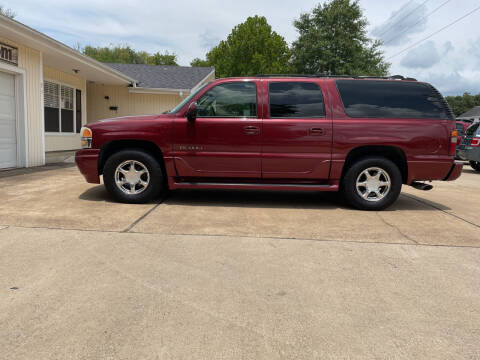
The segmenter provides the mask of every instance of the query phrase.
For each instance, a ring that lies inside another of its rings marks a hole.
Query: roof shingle
[[[480,115],[480,106],[476,106],[466,112],[460,115],[458,118],[475,117],[479,117]]]
[[[157,88],[191,90],[193,88],[210,73],[214,71],[214,67],[186,67],[178,66],[156,65],[136,64],[106,63],[110,67],[125,74],[137,80],[137,87],[148,88]]]

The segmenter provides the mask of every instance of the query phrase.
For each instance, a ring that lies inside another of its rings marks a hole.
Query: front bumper
[[[444,180],[445,181],[451,181],[455,180],[460,177],[463,167],[463,163],[454,162],[451,169],[448,174]]]
[[[100,180],[98,172],[98,159],[100,151],[99,149],[83,149],[76,152],[75,157],[75,161],[79,170],[85,178],[88,183],[94,183],[99,184]]]

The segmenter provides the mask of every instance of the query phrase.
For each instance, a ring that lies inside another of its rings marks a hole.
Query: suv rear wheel
[[[480,162],[476,161],[471,161],[469,162],[471,167],[475,170],[479,172],[480,172]]]
[[[105,186],[109,193],[121,202],[130,203],[144,203],[153,199],[165,190],[163,175],[161,167],[158,161],[150,154],[141,150],[133,149],[119,151],[107,159],[104,168],[103,177]]]
[[[381,157],[366,157],[353,164],[346,172],[342,182],[342,188],[344,197],[350,205],[358,209],[367,210],[381,210],[391,205],[398,197],[400,193],[402,185],[402,176],[398,167],[391,160]]]

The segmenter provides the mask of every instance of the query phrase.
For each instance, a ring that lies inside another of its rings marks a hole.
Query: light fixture
[[[72,71],[76,74],[77,74],[81,71],[78,69],[72,69]]]

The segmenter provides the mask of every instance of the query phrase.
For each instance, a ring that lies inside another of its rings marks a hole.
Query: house
[[[80,144],[80,130],[83,124],[105,118],[127,115],[161,113],[172,108],[193,91],[204,83],[214,79],[215,73],[214,68],[195,68],[185,67],[113,64],[104,64],[84,55],[60,42],[15,20],[0,15],[0,169],[19,167],[28,167],[44,165],[49,159],[54,160],[58,154],[78,149]]]
[[[476,106],[471,109],[457,117],[457,120],[468,120],[472,122],[476,122],[480,121],[480,106]]]

